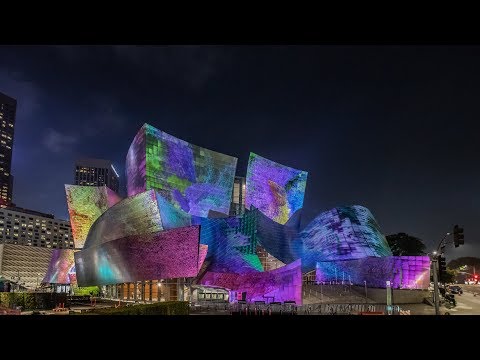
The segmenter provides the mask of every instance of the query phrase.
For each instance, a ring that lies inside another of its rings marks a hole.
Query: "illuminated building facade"
[[[246,186],[246,200],[245,205],[248,210],[252,206],[258,209],[271,219],[283,225],[289,220],[296,211],[302,208],[308,173],[304,171],[299,170],[288,167],[262,157],[254,153],[250,153],[247,171]]]
[[[102,186],[106,186],[118,194],[119,192],[119,176],[111,161],[100,159],[82,159],[77,161],[75,165],[74,184],[76,185],[101,187]]]
[[[73,285],[77,284],[76,277],[74,255],[74,250],[54,249],[52,252],[48,268],[44,278],[43,277],[42,283],[52,284]]]
[[[16,207],[11,207],[7,208],[0,208],[0,243],[6,243],[23,245],[37,247],[43,247],[55,249],[64,249],[73,248],[74,244],[71,226],[69,221],[56,219],[53,215]]]
[[[368,257],[376,257],[391,256],[392,253],[384,235],[380,231],[379,226],[372,214],[367,208],[357,205],[338,207],[322,213],[309,223],[305,229],[300,233],[297,246],[301,246],[300,253],[303,261],[302,264],[303,271],[309,271],[314,269],[317,261],[353,260]]]
[[[316,269],[316,278],[317,282],[347,282],[357,285],[366,285],[370,287],[385,287],[386,281],[390,281],[393,288],[408,289],[427,289],[430,283],[430,258],[427,256],[388,256],[384,257],[369,257],[353,260],[317,262]]]
[[[108,297],[127,300],[148,301],[219,299],[234,301],[294,302],[302,305],[302,280],[325,281],[341,271],[356,281],[368,275],[373,285],[384,286],[379,279],[387,277],[410,288],[413,280],[420,289],[427,285],[423,280],[430,273],[422,257],[401,258],[393,257],[384,236],[370,211],[359,205],[337,207],[320,214],[302,230],[300,222],[308,172],[285,166],[251,153],[246,178],[235,177],[236,158],[193,145],[145,124],[136,135],[128,151],[126,162],[128,197],[123,199],[113,196],[106,187],[66,186],[67,198],[74,234],[83,240],[81,250],[74,253],[75,271],[66,257],[54,253],[46,280],[77,281],[79,286],[103,286]]]
[[[128,196],[132,196],[141,192],[152,189],[160,191],[164,197],[178,208],[193,215],[206,217],[210,210],[229,215],[232,198],[232,190],[237,162],[237,158],[220,153],[191,144],[159,130],[145,123],[135,137],[128,151],[126,163],[127,183]]]
[[[195,277],[198,273],[199,263],[199,226],[190,226],[147,234],[129,236],[89,247],[75,253],[77,279],[80,286],[106,285],[127,282],[132,282],[156,279]]]
[[[78,249],[82,249],[85,242],[90,228],[100,215],[101,215],[109,208],[117,203],[122,199],[113,191],[105,186],[93,187],[95,186],[65,185],[67,203],[75,246]]]
[[[17,102],[16,100],[0,92],[0,207],[12,206],[13,184],[13,175],[11,174],[12,154]]]
[[[249,302],[262,301],[267,302],[278,302],[293,301],[297,304],[302,304],[302,282],[301,259],[285,266],[271,271],[259,272],[252,272],[240,275],[233,273],[225,273],[207,272],[200,282],[203,285],[226,288],[237,294],[245,293],[245,299],[241,298],[239,299]],[[239,300],[238,297],[233,300]]]

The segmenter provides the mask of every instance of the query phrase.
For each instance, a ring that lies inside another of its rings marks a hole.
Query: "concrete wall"
[[[20,277],[20,281],[27,289],[35,289],[43,280],[47,272],[52,255],[53,249],[49,248],[11,244],[2,244],[0,254],[0,276],[2,276],[9,280]]]
[[[431,298],[431,293],[427,290],[411,289],[393,289],[393,304],[407,304],[422,303],[424,298],[427,297]],[[380,288],[367,288],[367,297],[377,303],[386,304],[387,294],[387,290]],[[365,288],[361,286],[352,286],[352,290],[353,290],[364,296],[365,296]]]

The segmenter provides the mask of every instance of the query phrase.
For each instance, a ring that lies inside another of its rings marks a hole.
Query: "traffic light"
[[[442,279],[443,279],[443,275],[446,274],[447,267],[446,264],[446,258],[443,256],[439,256],[438,260],[439,272],[439,278]]]
[[[455,247],[459,247],[459,245],[463,245],[464,243],[464,232],[463,234],[464,229],[459,227],[460,226],[456,225],[455,224],[453,233],[454,239],[454,245]]]

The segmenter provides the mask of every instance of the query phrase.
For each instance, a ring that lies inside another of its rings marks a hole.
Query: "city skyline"
[[[17,116],[12,171],[15,175],[14,202],[19,206],[52,213],[63,219],[68,214],[64,199],[64,184],[73,184],[72,167],[77,158],[86,157],[111,159],[120,174],[120,194],[125,195],[125,150],[137,128],[146,121],[168,133],[203,147],[238,157],[237,175],[245,176],[248,154],[247,149],[288,166],[309,171],[304,208],[304,226],[318,213],[342,205],[364,205],[373,211],[384,234],[405,232],[423,239],[429,251],[455,223],[465,228],[466,242],[463,248],[447,251],[447,257],[454,258],[480,252],[480,230],[476,224],[480,205],[478,190],[479,169],[472,165],[479,145],[474,140],[473,121],[478,111],[474,107],[474,80],[480,73],[474,66],[480,47],[352,47],[345,46],[273,47],[79,47],[5,47],[0,50],[0,91],[17,100]],[[30,171],[49,175],[31,185]],[[112,65],[112,73],[102,74],[100,69]],[[434,65],[429,61],[435,56],[440,58]],[[65,75],[54,78],[55,70]],[[119,80],[123,74],[129,81]]]

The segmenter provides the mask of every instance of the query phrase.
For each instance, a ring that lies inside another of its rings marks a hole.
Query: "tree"
[[[387,241],[389,245],[394,256],[414,256],[425,255],[425,251],[426,247],[422,240],[418,238],[409,235],[405,233],[399,233],[386,236]]]
[[[450,261],[447,265],[448,268],[453,269],[457,269],[463,266],[468,265],[466,266],[471,267],[475,266],[480,272],[480,258],[474,257],[461,257]]]
[[[480,273],[480,258],[474,257],[461,257],[456,259],[452,260],[447,264],[447,268],[452,270],[455,274],[455,278],[458,283],[462,283],[467,280],[473,278],[473,276]]]
[[[447,271],[441,274],[440,278],[440,282],[445,283],[451,283],[455,282],[456,274],[454,270],[448,269],[447,270]]]

